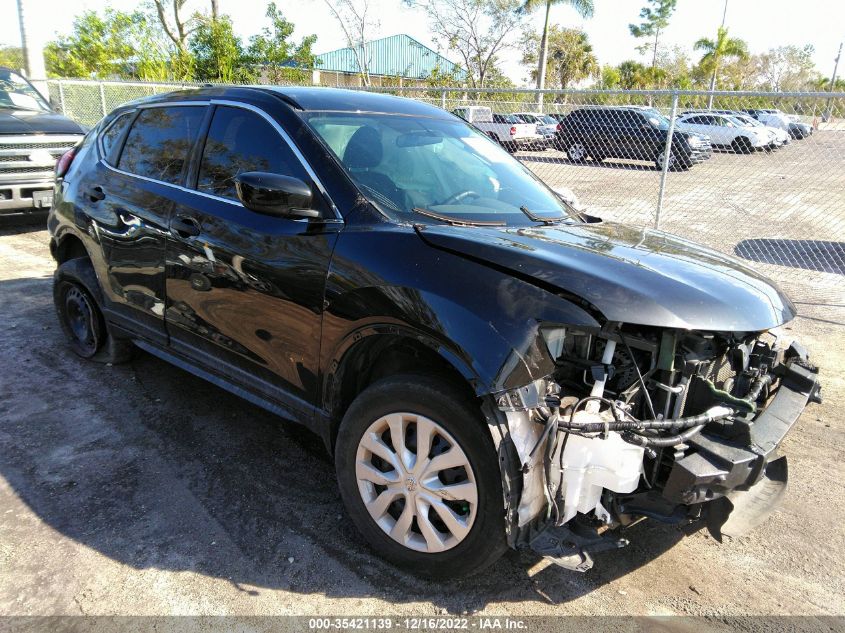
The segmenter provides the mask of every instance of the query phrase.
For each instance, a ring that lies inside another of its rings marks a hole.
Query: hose
[[[615,413],[618,409],[611,403],[614,414],[614,420],[599,422],[579,422],[574,419],[574,411],[568,420],[558,420],[558,428],[565,431],[575,430],[586,433],[612,431],[632,431],[653,430],[676,431],[707,424],[714,421],[726,418],[735,414],[735,410],[725,406],[716,406],[712,407],[702,414],[674,419],[666,419],[660,420],[656,419],[639,421],[635,419],[621,420]]]
[[[660,448],[671,447],[685,442],[698,433],[705,427],[705,424],[701,424],[688,429],[682,433],[677,435],[665,437],[648,437],[628,431],[622,432],[622,439],[629,443],[646,448]]]

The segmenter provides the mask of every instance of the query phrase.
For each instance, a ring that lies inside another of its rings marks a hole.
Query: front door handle
[[[199,221],[192,217],[180,215],[173,218],[170,225],[171,231],[179,237],[184,238],[193,237],[199,235],[201,231],[201,227]]]

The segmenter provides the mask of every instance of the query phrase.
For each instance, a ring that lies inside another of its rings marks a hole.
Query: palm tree
[[[710,90],[709,108],[712,108],[713,92],[716,88],[717,73],[720,61],[726,58],[735,58],[744,59],[748,56],[747,45],[742,39],[728,37],[728,28],[719,27],[715,41],[708,38],[701,38],[694,45],[694,49],[704,51],[700,64],[704,67],[712,67]]]
[[[524,0],[522,10],[526,12],[531,12],[544,5],[545,7],[545,17],[539,55],[536,88],[543,89],[545,85],[546,67],[548,51],[548,38],[550,11],[553,4],[562,5],[568,5],[575,9],[580,16],[586,18],[592,17],[594,10],[594,4],[593,0]],[[543,97],[542,92],[538,96],[538,105],[542,109]]]

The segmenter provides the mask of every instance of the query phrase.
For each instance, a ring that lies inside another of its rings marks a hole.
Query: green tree
[[[649,84],[651,77],[649,70],[640,62],[633,60],[626,60],[617,66],[617,70],[619,77],[619,87],[626,90],[643,89]]]
[[[721,61],[732,59],[746,59],[748,55],[747,45],[743,40],[729,37],[727,28],[721,26],[718,30],[716,39],[702,38],[695,42],[694,49],[704,52],[699,64],[701,68],[709,72],[711,76],[710,87],[711,91],[716,89],[719,66]]]
[[[617,67],[606,64],[601,67],[599,83],[596,88],[608,90],[617,88],[621,81],[621,75]]]
[[[513,38],[524,16],[518,10],[522,0],[403,0],[406,5],[422,9],[428,17],[430,28],[436,39],[458,55],[467,74],[467,81],[472,88],[490,87],[488,81],[496,71],[500,53],[512,45]]]
[[[202,17],[199,21],[196,29],[189,38],[189,49],[195,61],[196,77],[201,80],[231,83],[248,76],[248,68],[242,43],[239,37],[234,33],[230,16],[223,15],[217,19]]]
[[[578,29],[562,28],[552,24],[547,37],[548,51],[546,67],[546,74],[552,80],[555,88],[567,89],[570,85],[590,77],[597,77],[600,72],[599,64],[586,33]],[[534,34],[527,34],[523,41],[523,54],[522,63],[532,67],[532,78],[536,79],[537,71],[536,67],[542,44],[541,38]]]
[[[0,66],[5,66],[17,70],[21,70],[24,66],[23,50],[19,46],[0,46]]]
[[[315,64],[315,57],[313,53],[313,46],[317,39],[316,35],[305,36],[298,44],[293,40],[294,24],[285,18],[274,2],[269,2],[265,16],[270,19],[270,27],[264,27],[260,33],[251,37],[247,53],[248,62],[254,67],[265,66],[270,81],[277,81],[291,76],[290,64],[296,66],[300,70],[292,70],[300,75],[305,72],[301,69],[312,69]]]
[[[173,66],[168,45],[154,19],[140,11],[129,13],[106,8],[102,14],[92,11],[83,12],[74,21],[71,33],[60,37],[44,46],[45,64],[49,75],[65,77],[98,78],[120,77],[147,80],[160,80],[173,78]]]
[[[641,24],[629,24],[629,29],[632,35],[637,38],[653,38],[652,51],[652,61],[651,68],[654,73],[657,69],[658,47],[660,34],[669,25],[669,20],[676,7],[677,0],[646,0],[650,6],[644,7],[640,13]]]
[[[766,90],[775,91],[799,91],[812,87],[818,75],[813,58],[814,48],[810,43],[802,47],[792,45],[775,47],[756,57],[759,79],[759,87]]]
[[[544,25],[541,37],[537,66],[536,85],[537,89],[543,89],[545,85],[545,76],[547,64],[549,37],[549,19],[552,5],[567,5],[573,8],[580,16],[585,18],[592,17],[594,10],[594,0],[523,0],[522,11],[531,12],[541,7],[545,7]],[[542,105],[542,94],[538,100]]]
[[[74,20],[71,34],[62,36],[47,44],[44,50],[46,68],[49,75],[67,77],[94,78],[103,78],[126,75],[130,62],[135,54],[132,36],[141,15],[128,13],[106,8],[102,16],[94,11],[85,11]]]

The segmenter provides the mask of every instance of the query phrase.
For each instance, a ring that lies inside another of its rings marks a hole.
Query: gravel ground
[[[242,615],[261,614],[430,615],[469,612],[518,615],[675,614],[723,616],[763,614],[845,615],[845,471],[842,403],[845,390],[842,317],[798,318],[791,327],[823,369],[825,403],[807,410],[783,446],[790,459],[790,484],[784,505],[767,523],[746,538],[720,544],[701,531],[686,537],[671,527],[645,522],[629,529],[630,548],[598,555],[595,568],[584,575],[544,566],[535,556],[511,552],[482,576],[456,582],[430,583],[394,570],[367,548],[343,514],[331,463],[318,438],[140,351],[130,364],[111,367],[80,361],[65,346],[52,309],[48,236],[42,229],[0,231],[0,563],[0,614]]]

